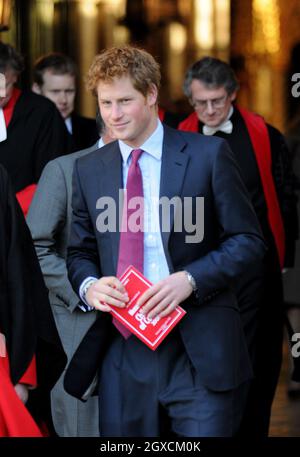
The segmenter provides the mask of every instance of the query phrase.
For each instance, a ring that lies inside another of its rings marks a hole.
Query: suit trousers
[[[162,426],[168,423],[170,434],[185,437],[226,437],[233,436],[239,427],[248,391],[249,383],[244,383],[236,389],[228,391],[212,391],[201,384],[200,380],[185,351],[178,329],[174,329],[154,352],[133,335],[127,340],[118,335],[107,352],[100,371],[99,396],[99,428],[101,437],[155,437],[163,435]],[[167,422],[161,418],[167,417]]]

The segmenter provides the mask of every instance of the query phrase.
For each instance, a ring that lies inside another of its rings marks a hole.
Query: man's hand
[[[105,312],[111,311],[111,307],[108,305],[113,305],[122,308],[124,308],[129,299],[126,291],[123,285],[117,278],[112,276],[113,277],[103,277],[92,284],[88,289],[85,298],[88,304],[98,310]]]
[[[141,313],[145,315],[150,319],[154,319],[158,315],[164,317],[171,313],[175,308],[192,294],[193,289],[188,280],[185,272],[177,272],[160,281],[148,289],[138,300],[137,305],[142,306]]]
[[[16,392],[18,396],[24,405],[27,402],[28,398],[28,389],[27,385],[17,383],[14,387]]]

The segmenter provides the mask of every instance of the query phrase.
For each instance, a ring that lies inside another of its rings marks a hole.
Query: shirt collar
[[[157,126],[153,133],[147,139],[139,148],[146,152],[157,160],[161,160],[162,153],[163,139],[164,132],[162,124],[158,118],[157,121]],[[122,141],[118,140],[119,145],[122,157],[124,163],[128,163],[127,162],[133,148]]]
[[[232,105],[231,105],[227,116],[225,120],[226,121],[230,119],[234,111],[234,109]]]
[[[100,148],[104,146],[105,144],[101,136],[98,141],[98,148]]]
[[[72,134],[73,133],[72,128],[72,122],[71,117],[69,117],[65,119],[65,124],[70,134]]]

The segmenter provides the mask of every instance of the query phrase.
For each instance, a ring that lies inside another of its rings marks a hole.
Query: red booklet
[[[167,316],[161,318],[157,317],[149,320],[147,317],[139,312],[139,308],[136,304],[138,299],[152,284],[136,269],[132,266],[129,266],[119,279],[125,287],[129,297],[129,301],[126,308],[119,308],[111,306],[114,317],[118,320],[142,341],[154,351],[158,346],[187,312],[179,306],[176,307],[174,311]]]

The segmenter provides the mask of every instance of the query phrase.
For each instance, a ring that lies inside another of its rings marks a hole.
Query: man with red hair
[[[239,425],[249,381],[252,373],[243,330],[232,286],[246,269],[259,268],[265,249],[258,223],[231,152],[223,140],[177,131],[159,122],[157,105],[160,76],[159,65],[148,52],[129,46],[107,49],[94,59],[87,77],[88,87],[97,95],[101,116],[117,140],[75,162],[73,178],[73,216],[67,261],[71,283],[88,307],[99,309],[99,316],[84,339],[85,355],[82,360],[85,370],[79,368],[77,376],[81,380],[93,370],[100,375],[99,385],[100,436],[160,436],[162,432],[162,415],[168,416],[172,432],[179,436],[233,436]],[[188,313],[154,352],[110,318],[111,306],[125,307],[129,298],[118,278],[130,264],[139,269],[153,285],[136,302],[147,320],[169,316],[180,303]],[[120,190],[127,188],[128,209],[139,211],[140,224],[126,226],[126,217],[120,217]],[[192,205],[182,214],[160,206],[159,201],[170,202],[175,201],[189,201]],[[102,200],[113,202],[118,209],[107,227],[100,224],[106,208]],[[204,199],[205,228],[203,238],[197,236],[203,221],[198,218],[198,198]],[[177,218],[184,217],[189,211],[195,225],[189,232],[188,223],[176,230]],[[78,381],[68,372],[71,390]],[[87,340],[88,335],[92,336],[92,345]],[[109,225],[117,219],[119,224]]]

